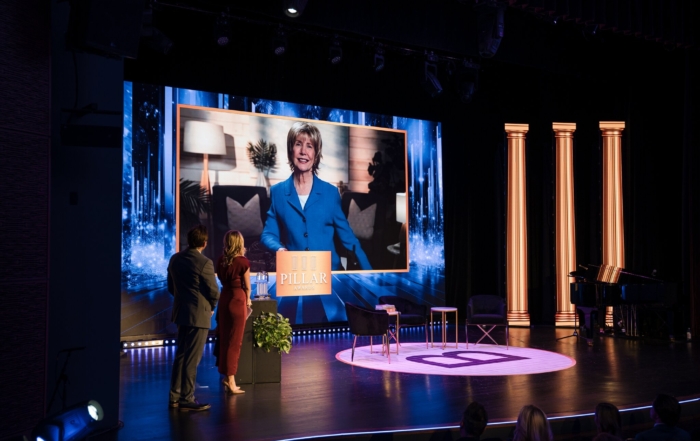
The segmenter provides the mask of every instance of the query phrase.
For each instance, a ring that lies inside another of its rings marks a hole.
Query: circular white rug
[[[532,374],[550,372],[566,369],[576,365],[575,359],[556,353],[542,350],[510,346],[510,347],[482,344],[476,346],[470,344],[468,350],[462,342],[457,349],[453,344],[443,349],[436,347],[426,349],[425,343],[402,343],[397,356],[395,345],[391,345],[392,353],[389,361],[387,357],[381,353],[381,345],[374,345],[372,354],[369,346],[355,347],[354,361],[351,361],[351,348],[336,354],[336,359],[345,363],[365,368],[396,372],[437,375],[476,376],[495,376]]]

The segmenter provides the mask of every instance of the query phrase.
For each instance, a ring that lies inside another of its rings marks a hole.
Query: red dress
[[[247,315],[247,296],[243,288],[245,282],[244,275],[250,266],[248,259],[242,256],[236,257],[230,265],[224,265],[223,256],[217,261],[217,275],[222,285],[221,293],[217,313],[218,332],[219,338],[218,370],[222,375],[236,375]]]

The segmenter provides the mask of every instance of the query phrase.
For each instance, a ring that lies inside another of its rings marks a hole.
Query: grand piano
[[[673,338],[673,307],[676,303],[677,287],[675,283],[665,282],[659,279],[629,272],[622,268],[604,264],[600,265],[579,265],[579,269],[569,274],[577,280],[570,285],[570,302],[575,305],[580,321],[580,327],[584,328],[585,337],[590,343],[595,333],[604,333],[607,328],[631,337],[647,336],[652,333],[665,332],[666,336]],[[606,309],[609,305],[613,307],[613,321],[606,324]],[[651,329],[652,321],[657,329]],[[659,326],[665,329],[659,331]]]

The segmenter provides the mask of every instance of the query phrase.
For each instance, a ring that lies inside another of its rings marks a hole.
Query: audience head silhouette
[[[483,433],[488,422],[488,416],[484,406],[477,402],[471,402],[464,411],[460,427],[460,436],[463,438],[469,438],[478,439]]]
[[[550,426],[545,413],[541,409],[534,405],[525,405],[521,410],[516,423],[513,441],[552,441],[553,438]]]
[[[662,423],[671,427],[676,426],[679,421],[681,414],[681,407],[678,401],[675,397],[665,394],[659,394],[654,400],[652,404],[652,408],[650,412],[651,418],[655,420],[658,423]]]
[[[595,411],[595,422],[598,434],[605,433],[620,437],[621,435],[621,416],[617,407],[611,403],[604,402],[597,404]]]

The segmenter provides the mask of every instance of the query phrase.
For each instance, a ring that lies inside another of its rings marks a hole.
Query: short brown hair
[[[293,147],[297,137],[302,134],[309,137],[314,147],[315,156],[312,168],[314,175],[317,175],[320,162],[322,155],[322,138],[319,129],[314,125],[304,122],[295,122],[289,130],[287,140],[287,151],[288,163],[292,171],[294,171],[293,152]]]
[[[208,239],[208,234],[206,226],[200,224],[193,227],[189,230],[187,235],[188,245],[191,248],[200,248],[205,246]]]

